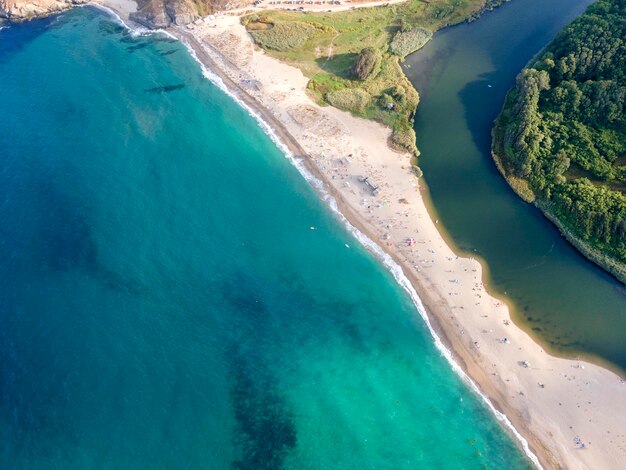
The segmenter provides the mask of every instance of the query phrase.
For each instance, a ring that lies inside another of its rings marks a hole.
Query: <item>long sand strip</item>
[[[551,356],[511,321],[507,306],[488,294],[483,284],[480,264],[474,259],[458,257],[446,244],[429,215],[420,193],[419,182],[412,172],[409,155],[396,153],[388,147],[389,129],[330,107],[319,107],[306,94],[306,77],[297,69],[273,59],[254,47],[237,16],[220,15],[208,24],[197,26],[192,32],[177,27],[173,32],[187,43],[206,66],[221,77],[230,91],[267,122],[291,152],[302,159],[312,173],[323,181],[327,192],[333,195],[341,211],[356,228],[373,240],[399,264],[424,303],[431,322],[444,342],[452,351],[456,360],[498,410],[507,416],[546,468],[570,468],[617,469],[626,467],[626,383],[614,373],[596,365]]]

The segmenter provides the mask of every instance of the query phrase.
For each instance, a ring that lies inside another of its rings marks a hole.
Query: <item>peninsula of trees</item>
[[[528,202],[534,202],[559,228],[565,237],[589,258],[626,283],[626,0],[598,0],[580,17],[564,29],[519,75],[515,86],[508,94],[502,112],[496,121],[493,136],[493,155],[499,169],[516,192]]]

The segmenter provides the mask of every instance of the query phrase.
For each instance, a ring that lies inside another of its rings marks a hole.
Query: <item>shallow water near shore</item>
[[[600,268],[588,261],[560,236],[557,229],[534,207],[525,203],[515,195],[495,168],[490,155],[492,122],[500,111],[506,93],[525,64],[549,42],[561,28],[583,11],[592,1],[586,0],[514,0],[485,15],[472,24],[453,27],[437,33],[431,43],[406,61],[405,73],[423,96],[414,121],[418,145],[422,153],[419,163],[423,170],[437,216],[455,244],[466,252],[475,254],[483,259],[489,272],[487,279],[491,292],[505,296],[512,302],[517,319],[528,331],[555,351],[569,356],[590,355],[626,371],[626,288]]]
[[[370,254],[360,247],[250,116],[207,80],[182,45],[163,37],[133,37],[101,12],[88,8],[0,30],[0,273],[0,468],[314,468],[528,468],[528,462],[482,403],[454,373],[438,351],[409,298]]]

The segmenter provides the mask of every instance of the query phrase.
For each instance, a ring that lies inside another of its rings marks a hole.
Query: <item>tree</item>
[[[373,48],[369,47],[363,49],[358,56],[353,66],[353,73],[355,77],[361,80],[365,80],[375,72],[380,67],[381,59],[381,53]]]
[[[539,201],[541,207],[556,217],[563,226],[580,241],[621,265],[622,272],[626,273],[626,87],[626,0],[597,0],[583,15],[569,25],[546,47],[545,51],[519,74],[515,86],[509,93],[494,130],[494,155],[511,186],[528,201]]]

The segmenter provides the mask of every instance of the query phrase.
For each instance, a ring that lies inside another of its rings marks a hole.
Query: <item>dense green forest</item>
[[[536,203],[560,228],[566,237],[589,257],[626,283],[626,0],[598,0],[581,16],[559,33],[552,43],[518,75],[515,86],[508,94],[501,114],[495,122],[493,152],[496,163],[515,191],[527,201]]]

